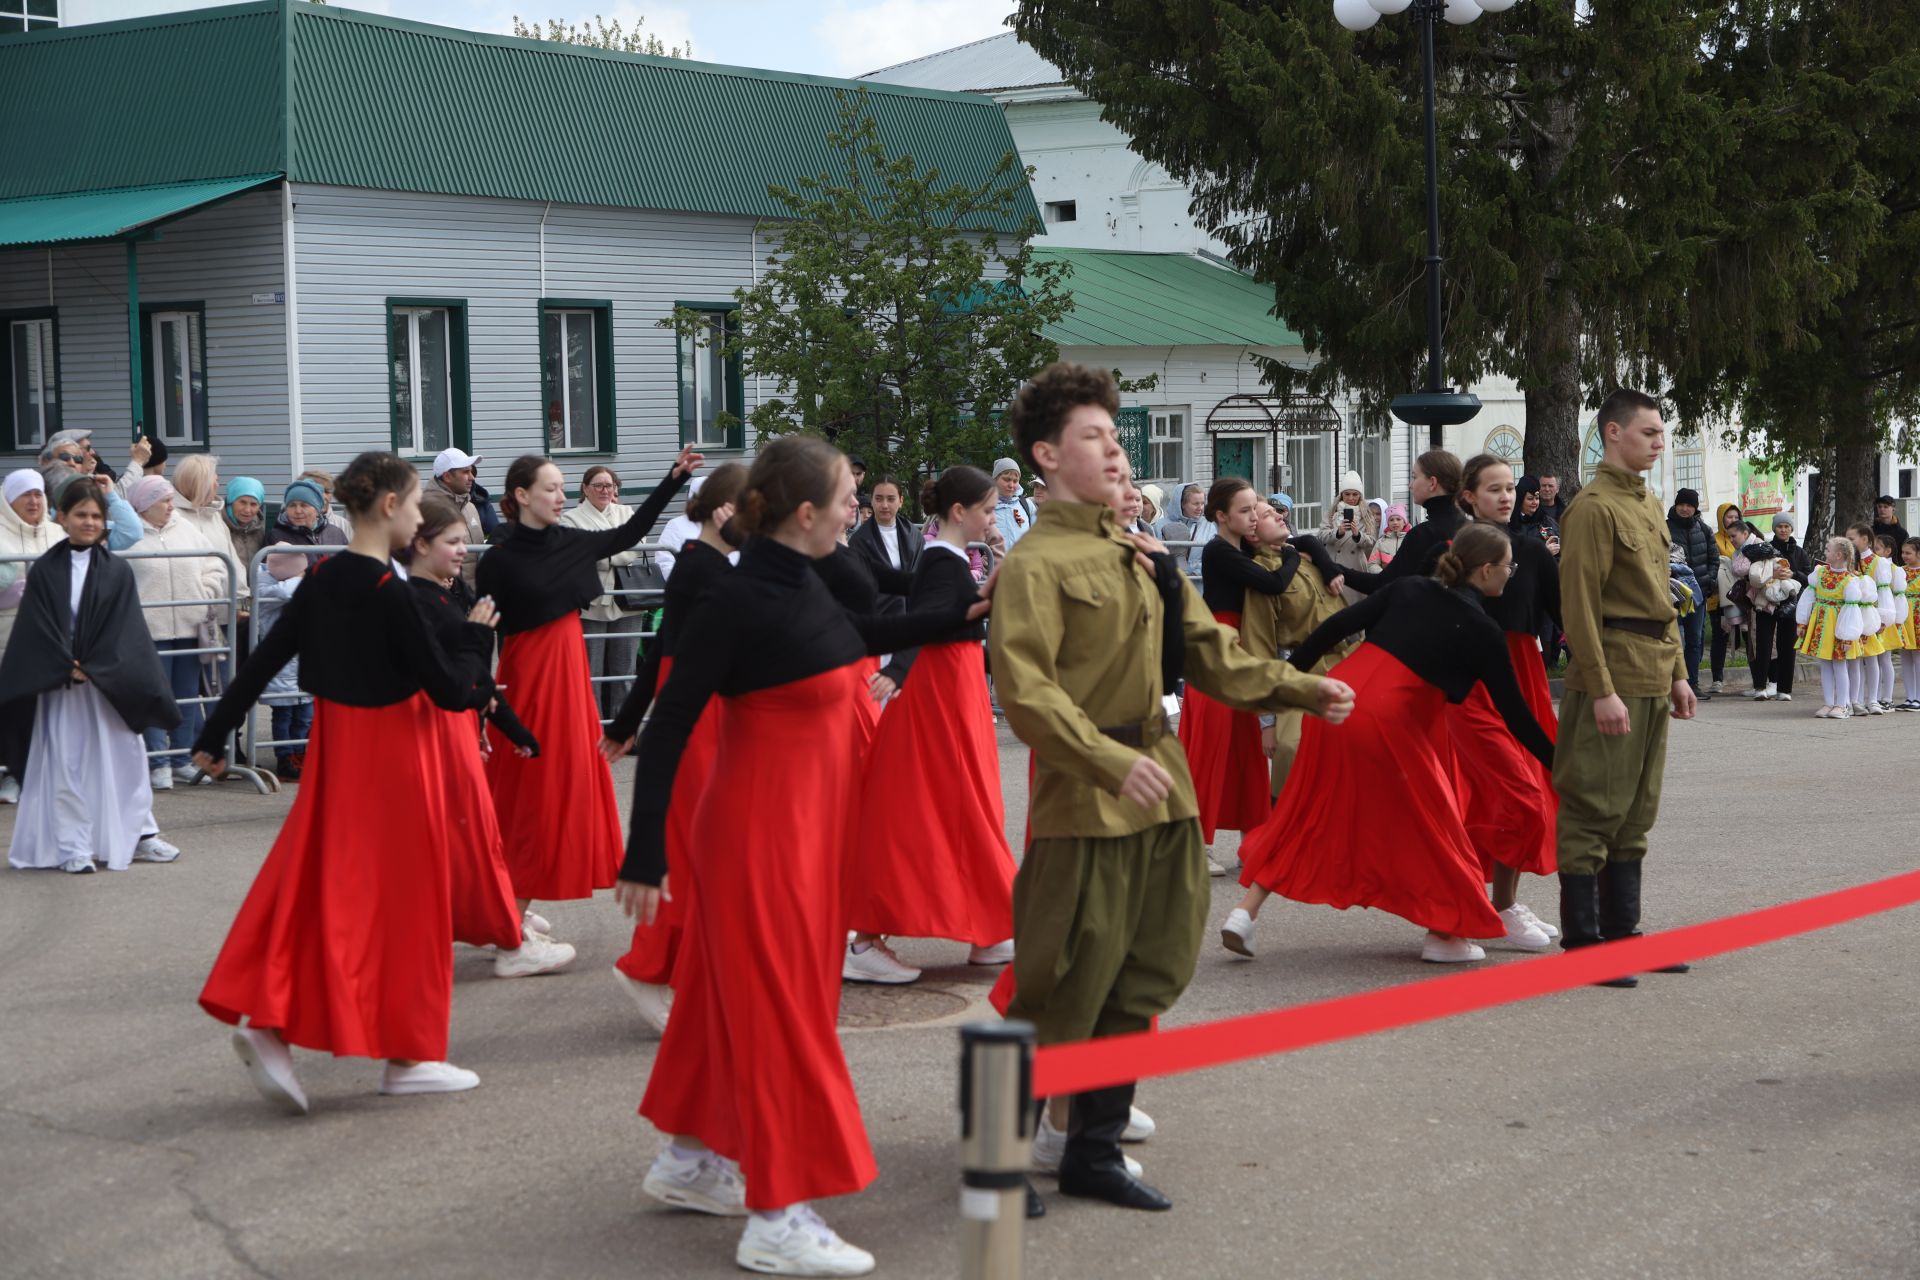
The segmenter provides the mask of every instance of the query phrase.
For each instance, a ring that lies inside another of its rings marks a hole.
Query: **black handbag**
[[[628,564],[615,566],[613,572],[615,589],[625,593],[615,596],[616,602],[624,612],[637,613],[657,606],[666,583],[653,552],[642,552],[638,559]],[[650,594],[630,594],[642,592]]]

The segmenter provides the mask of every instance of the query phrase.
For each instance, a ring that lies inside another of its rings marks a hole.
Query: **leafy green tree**
[[[608,23],[601,15],[595,15],[591,25],[550,19],[545,22],[524,22],[517,14],[512,16],[512,34],[517,37],[575,44],[623,52],[680,58],[691,58],[692,44],[670,47],[654,33],[641,34],[645,19],[636,19],[631,30],[624,29],[619,19]]]
[[[1516,378],[1526,395],[1526,468],[1578,477],[1581,408],[1644,354],[1647,327],[1685,299],[1704,240],[1720,217],[1712,185],[1736,150],[1720,99],[1702,91],[1699,53],[1719,3],[1532,1],[1438,33],[1440,169],[1448,380],[1466,386],[1492,373]],[[1402,14],[1355,36],[1335,23],[1330,0],[1020,0],[1014,29],[1094,100],[1140,151],[1194,187],[1197,219],[1226,242],[1237,265],[1275,286],[1277,311],[1316,357],[1309,371],[1268,368],[1276,386],[1353,390],[1370,409],[1425,382],[1425,188],[1418,25]],[[1764,312],[1750,317],[1759,333],[1786,320]]]
[[[1058,354],[1043,330],[1070,311],[1063,264],[1035,261],[1029,240],[1040,228],[1030,219],[1016,224],[1027,175],[1010,152],[978,186],[954,182],[885,146],[861,92],[841,95],[840,122],[827,138],[838,155],[837,171],[799,180],[795,187],[769,186],[787,216],[763,227],[768,247],[756,285],[735,291],[737,322],[718,335],[699,314],[682,310],[662,323],[688,341],[717,344],[740,359],[746,377],[767,379],[776,390],[746,417],[760,439],[798,432],[819,435],[866,459],[871,470],[912,478],[958,462],[986,463],[1006,435],[996,416],[1023,380]]]
[[[1911,422],[1920,412],[1920,145],[1920,35],[1911,6],[1870,3],[1815,5],[1768,0],[1736,0],[1726,5],[1703,49],[1703,79],[1725,104],[1741,139],[1740,160],[1717,179],[1723,227],[1697,263],[1690,296],[1712,303],[1685,307],[1650,335],[1653,361],[1670,369],[1683,413],[1713,417],[1730,426],[1749,452],[1787,466],[1814,465],[1827,477],[1811,531],[1818,534],[1870,516],[1882,449],[1912,450],[1917,440]],[[1753,311],[1796,313],[1799,322],[1778,331],[1755,330],[1746,317]]]

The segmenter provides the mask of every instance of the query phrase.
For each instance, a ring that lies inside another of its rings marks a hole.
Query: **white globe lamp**
[[[1334,0],[1334,14],[1338,22],[1346,29],[1356,33],[1366,31],[1378,23],[1382,15],[1370,0]]]
[[[1447,22],[1454,25],[1468,25],[1481,16],[1482,10],[1476,0],[1446,0],[1444,15]]]
[[[1475,0],[1479,8],[1489,13],[1501,13],[1510,10],[1517,0]]]
[[[1369,0],[1371,7],[1381,14],[1387,16],[1393,16],[1405,11],[1414,0]]]

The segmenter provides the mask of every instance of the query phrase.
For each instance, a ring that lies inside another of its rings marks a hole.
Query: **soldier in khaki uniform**
[[[1286,591],[1278,595],[1247,590],[1242,614],[1241,643],[1251,653],[1262,657],[1283,656],[1344,607],[1345,597],[1337,591],[1330,592],[1318,568],[1304,557]],[[1277,800],[1298,749],[1305,712],[1297,707],[1261,717],[1263,747],[1270,760],[1270,790]],[[1256,563],[1271,572],[1281,569],[1288,531],[1283,515],[1264,503],[1257,531]],[[1353,643],[1336,644],[1311,670],[1310,675],[1325,675],[1352,651]]]
[[[1598,414],[1605,456],[1593,479],[1568,506],[1562,525],[1561,602],[1569,656],[1553,775],[1560,802],[1557,833],[1563,947],[1575,948],[1636,935],[1640,916],[1641,872],[1661,793],[1670,718],[1690,719],[1696,709],[1668,587],[1669,533],[1659,502],[1647,487],[1643,474],[1657,462],[1666,442],[1659,404],[1641,392],[1622,389],[1609,396]],[[1605,985],[1637,986],[1626,976]]]
[[[1109,373],[1055,363],[1023,387],[1009,411],[1016,445],[1047,485],[1050,499],[999,571],[989,644],[998,695],[1014,732],[1033,750],[1032,840],[1014,885],[1015,993],[1008,1016],[1033,1021],[1042,1045],[1140,1031],[1173,1006],[1191,978],[1211,901],[1195,796],[1181,745],[1168,726],[1160,702],[1174,671],[1227,705],[1250,710],[1305,706],[1338,722],[1352,707],[1350,688],[1243,652],[1233,631],[1216,624],[1165,548],[1147,535],[1122,536],[1109,506],[1126,464],[1112,421],[1119,397]],[[1060,1190],[1133,1208],[1166,1209],[1171,1202],[1127,1173],[1117,1141],[1129,1121],[1134,1085],[1077,1094],[1071,1102]]]

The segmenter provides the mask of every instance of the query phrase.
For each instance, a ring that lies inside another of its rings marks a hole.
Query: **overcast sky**
[[[1012,0],[679,0],[673,3],[642,3],[628,0],[347,0],[338,7],[361,9],[409,19],[507,34],[515,14],[530,22],[539,19],[586,20],[597,13],[630,27],[637,18],[671,45],[692,43],[695,58],[708,61],[838,76],[854,75],[1003,32]],[[63,0],[67,24],[102,21],[206,6],[215,0]]]

